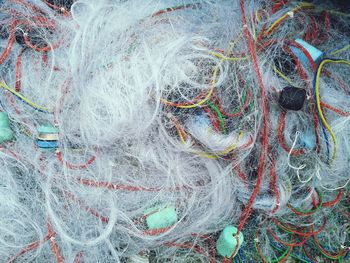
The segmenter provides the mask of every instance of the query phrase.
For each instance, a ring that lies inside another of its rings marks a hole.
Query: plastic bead
[[[37,143],[38,147],[42,148],[47,149],[57,148],[58,146],[58,142],[56,141],[44,141],[38,140]]]
[[[58,148],[59,130],[51,125],[43,125],[37,128],[38,133],[37,142],[37,146],[41,148],[48,149],[53,149]]]
[[[146,221],[149,230],[155,229],[159,229],[168,227],[176,223],[178,219],[176,211],[174,206],[168,206],[170,207],[162,208],[153,208],[146,211],[145,214],[147,216]]]
[[[41,134],[54,134],[59,133],[59,130],[55,127],[51,125],[42,125],[37,128],[38,133]]]
[[[239,250],[240,246],[242,245],[244,241],[244,237],[241,231],[240,234],[239,232],[238,239],[239,243],[237,244],[237,237],[236,239],[237,228],[233,226],[229,225],[229,226],[225,227],[217,241],[216,247],[217,251],[220,256],[230,258],[235,251],[236,251],[235,256]]]
[[[10,124],[9,119],[7,114],[3,112],[0,112],[0,144],[13,139],[13,135],[12,131],[10,127]]]

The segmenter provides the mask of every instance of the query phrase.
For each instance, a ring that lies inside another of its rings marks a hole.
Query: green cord
[[[277,258],[273,259],[270,260],[272,261],[267,261],[266,258],[264,258],[265,261],[273,263],[277,263],[281,261],[289,252],[293,247],[289,247],[291,248],[287,248],[281,256]],[[258,253],[257,241],[255,241],[255,247]],[[257,229],[256,233],[260,230],[258,229]],[[260,255],[263,257],[264,257],[262,254]]]
[[[250,103],[250,108],[248,113],[250,113],[254,110],[256,103],[256,97],[255,95],[254,97],[252,93],[253,103],[251,105]]]
[[[334,260],[338,260],[340,263],[343,258],[342,253],[337,257],[330,257],[328,256],[324,253],[323,252],[318,245],[317,247],[316,245],[316,247],[321,253],[322,254],[329,259]],[[334,210],[333,212],[329,214],[330,218],[330,222],[331,221],[334,219],[335,215],[334,214]],[[331,230],[330,228],[329,231]],[[315,237],[317,238],[316,235]],[[319,245],[321,246],[321,244]]]
[[[208,102],[208,107],[209,105],[211,109],[215,111],[218,117],[220,124],[222,133],[225,134],[227,134],[227,130],[225,126],[224,117],[222,113],[218,107],[211,101]],[[230,114],[234,114],[238,113],[241,109],[245,101],[249,90],[248,85],[245,85],[245,86],[241,100],[241,105],[234,109],[232,113],[228,113]],[[249,113],[251,113],[255,107],[256,101],[255,96],[253,99],[253,103],[250,104]],[[241,126],[243,124],[240,124],[240,128]]]
[[[289,234],[294,234],[294,233],[290,231],[285,227],[283,225],[281,222],[282,221],[277,221],[282,225],[277,225],[278,227],[284,231]],[[297,229],[292,229],[295,230]]]
[[[227,129],[226,131],[224,120],[222,115],[220,111],[216,105],[215,105],[210,101],[209,100],[208,105],[217,113],[221,128],[221,129],[223,133],[223,134],[227,134]]]
[[[310,261],[307,261],[300,257],[294,254],[291,254],[291,257],[293,257],[303,262],[310,263]],[[274,248],[281,252],[283,252],[283,250],[282,249],[277,247],[278,246],[273,246],[275,245],[271,244]]]
[[[256,98],[254,95],[253,99],[253,103],[250,103],[250,107],[247,113],[248,114],[249,114],[254,110],[256,102]],[[248,121],[242,122],[244,121],[240,121],[238,128],[238,130],[242,130],[244,128],[242,128],[247,122]],[[252,126],[251,128],[253,128]]]
[[[296,211],[303,214],[312,214],[316,212],[321,208],[322,208],[323,200],[323,196],[322,192],[320,192],[317,188],[315,189],[319,197],[319,205],[317,207],[310,210],[303,210],[299,208],[296,208],[289,204],[289,208],[290,207]]]
[[[333,260],[338,260],[338,261],[342,259],[343,257],[341,252],[340,255],[337,257],[333,257],[329,256],[323,252],[324,251],[320,249],[321,245],[320,243],[318,247],[318,245],[316,246],[317,248],[321,253],[322,254],[327,258]]]
[[[241,102],[240,106],[236,107],[236,109],[234,109],[232,113],[229,114],[234,114],[238,113],[241,109],[242,108],[247,96],[248,92],[248,85],[245,85],[245,87],[243,91],[243,96],[242,94]]]
[[[209,100],[208,102],[208,106],[214,111],[215,111],[218,117],[220,124],[222,133],[225,134],[227,134],[227,130],[225,126],[224,116],[223,115],[219,109],[213,102]],[[231,114],[235,114],[239,112],[243,105],[246,99],[248,92],[248,85],[246,85],[241,99],[241,105],[235,109],[234,110]],[[255,106],[256,102],[256,98],[254,96],[253,101],[254,102],[250,104],[249,112],[250,114],[253,110]],[[241,127],[242,123],[240,126]]]
[[[290,248],[286,248],[288,249],[279,257],[271,260],[271,263],[277,263],[281,261],[289,252],[292,248],[291,246]]]

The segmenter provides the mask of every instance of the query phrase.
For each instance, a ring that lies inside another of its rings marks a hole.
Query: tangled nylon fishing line
[[[327,1],[247,0],[1,0],[0,5],[0,181],[0,262],[8,263],[25,262],[103,262],[211,262],[350,262],[350,85],[350,13],[345,4],[341,8]]]

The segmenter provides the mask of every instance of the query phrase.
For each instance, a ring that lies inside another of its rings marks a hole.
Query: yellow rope
[[[338,50],[331,53],[332,56],[342,52],[345,51],[350,48],[350,44]]]
[[[236,142],[234,143],[226,149],[224,151],[216,152],[212,154],[207,153],[199,151],[190,151],[193,153],[206,158],[213,159],[218,159],[220,155],[221,156],[225,156],[226,155],[236,148],[237,144],[241,141],[244,135],[243,131],[242,133],[241,131]]]
[[[227,154],[236,148],[237,144],[241,141],[244,135],[244,132],[240,132],[239,137],[238,135],[238,140],[233,144],[223,151],[216,152],[217,155],[225,155]]]
[[[213,159],[218,159],[220,155],[223,156],[227,155],[230,152],[235,149],[237,145],[242,139],[245,133],[241,132],[240,133],[237,140],[237,141],[227,148],[225,150],[221,151],[211,154],[205,152],[193,150],[190,150],[190,152],[206,158]],[[186,142],[184,138],[183,133],[185,133],[177,124],[176,126],[181,142],[184,144],[186,144]]]
[[[330,126],[327,121],[324,115],[321,107],[320,90],[319,85],[320,87],[320,77],[323,66],[328,63],[339,64],[345,64],[350,67],[350,62],[345,60],[338,60],[324,59],[320,64],[317,71],[316,75],[315,90],[316,102],[318,111],[322,122],[325,127],[329,132],[331,136],[334,143],[334,149],[332,157],[332,161],[336,158],[337,146],[337,142],[336,137]]]
[[[204,99],[194,104],[188,105],[180,105],[174,107],[189,109],[190,108],[194,108],[202,105],[208,101],[212,95],[216,84],[217,68],[218,67],[214,67],[213,78],[212,84],[210,89],[209,89],[208,93]],[[225,60],[230,61],[236,61],[243,60],[247,59],[247,57],[235,58],[227,57],[219,53],[213,52],[209,52],[209,54],[221,59],[221,62]],[[170,105],[175,104],[165,99],[161,98],[160,100],[163,104]]]
[[[234,61],[245,60],[248,58],[246,57],[240,57],[236,58],[232,57],[227,57],[219,53],[213,52],[209,52],[209,54],[221,59],[222,59],[223,62],[225,60],[230,61]]]
[[[205,98],[197,103],[189,105],[179,105],[175,107],[181,108],[185,108],[185,109],[198,107],[199,106],[203,104],[208,101],[213,93],[215,85],[215,81],[217,73],[217,67],[214,67],[213,78],[213,82],[211,87],[208,92],[208,93]],[[167,105],[171,105],[175,103],[173,103],[162,98],[161,97],[160,101],[165,104]]]
[[[225,155],[234,150],[239,142],[243,138],[244,134],[243,132],[240,132],[237,142],[236,142],[230,146],[226,149],[222,151],[217,152],[213,154],[206,153],[200,151],[190,150],[190,152],[206,158],[213,159],[218,159],[219,154],[220,155]],[[206,97],[201,101],[195,104],[183,106],[178,106],[176,107],[183,108],[193,108],[201,105],[205,103],[211,96],[213,92],[216,82],[217,71],[217,67],[214,67],[213,78],[212,88],[209,91]],[[208,52],[212,55],[217,57],[221,59],[221,61],[228,60],[235,61],[240,60],[247,59],[246,57],[244,58],[233,58],[227,57],[221,54],[213,52]],[[187,133],[181,128],[179,124],[175,124],[176,128],[178,132],[179,137],[183,144],[186,144],[186,142],[183,135]],[[165,104],[174,104],[164,99],[160,100]]]
[[[201,101],[197,103],[189,105],[181,105],[175,107],[179,108],[194,108],[203,104],[210,99],[210,98],[213,93],[214,87],[211,87],[209,90],[209,91],[205,98]],[[172,105],[173,103],[162,98],[161,97],[160,101],[165,104],[168,105]]]
[[[0,87],[10,92],[32,107],[38,110],[39,110],[51,113],[53,112],[52,110],[46,107],[41,106],[33,102],[27,98],[25,97],[21,94],[8,86],[5,83],[1,82],[0,83]]]
[[[274,66],[273,69],[278,75],[291,85],[293,86],[297,86],[294,84],[293,83],[293,82],[281,72]]]
[[[281,17],[276,20],[267,30],[265,33],[265,36],[270,34],[275,27],[282,21],[290,16],[291,14],[294,15],[294,13],[302,9],[311,8],[315,6],[309,3],[302,2],[302,3],[298,4],[300,5],[296,7],[290,11],[286,13]]]

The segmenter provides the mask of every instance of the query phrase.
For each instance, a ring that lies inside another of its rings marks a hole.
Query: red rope
[[[171,230],[172,226],[169,227],[156,229],[146,230],[143,232],[146,236],[147,235],[153,236],[161,234],[167,232],[170,228]]]
[[[219,98],[217,98],[218,106],[218,108],[222,114],[228,117],[235,117],[240,116],[248,105],[249,103],[249,101],[252,95],[251,92],[251,90],[249,89],[245,100],[244,103],[240,109],[239,112],[232,114],[225,111],[222,107],[221,102]]]
[[[37,241],[31,243],[23,249],[17,254],[9,260],[8,259],[7,263],[11,263],[13,262],[19,257],[30,251],[35,249],[41,245],[42,244],[49,240],[52,236],[51,237],[51,233],[50,233],[46,235],[43,240]]]
[[[116,184],[112,183],[95,181],[87,179],[78,178],[79,182],[84,185],[94,187],[100,187],[115,190],[122,190],[135,192],[136,191],[154,192],[158,192],[162,189],[156,188],[147,188],[143,187],[126,185]]]
[[[247,179],[248,180],[246,175],[241,169],[238,163],[234,168],[237,174],[243,181],[243,182],[247,183]]]
[[[13,45],[15,41],[15,35],[16,25],[17,25],[16,21],[12,21],[11,25],[10,26],[10,33],[7,44],[6,48],[5,48],[0,56],[0,66],[6,60],[10,53],[13,47]]]
[[[277,185],[276,165],[276,162],[274,157],[272,157],[270,171],[270,189],[272,189],[276,196],[276,205],[274,209],[272,210],[272,214],[273,214],[279,209],[280,203],[280,194]]]
[[[343,253],[344,251],[341,247],[339,250],[337,254],[335,255],[331,254],[323,248],[319,242],[318,238],[317,240],[317,235],[315,235],[317,234],[313,235],[313,238],[317,246],[323,254],[327,255],[328,257],[334,259],[338,259]]]
[[[254,69],[258,80],[259,88],[261,96],[262,104],[263,120],[263,124],[262,145],[259,159],[258,170],[258,176],[255,187],[249,200],[247,204],[240,217],[240,223],[238,227],[237,236],[244,226],[251,212],[254,201],[259,193],[265,169],[266,162],[269,143],[268,142],[268,109],[267,102],[265,94],[265,89],[261,74],[259,69],[254,43],[252,38],[248,29],[245,13],[244,4],[244,0],[240,0],[240,3],[242,15],[242,21],[244,29],[246,41],[247,43],[252,60]]]
[[[32,49],[38,52],[45,52],[50,51],[59,47],[61,44],[60,42],[52,46],[39,47],[35,45],[33,45],[30,41],[27,33],[25,33],[23,34],[24,40],[26,45]]]
[[[63,256],[62,256],[58,245],[55,238],[56,233],[54,231],[50,223],[48,223],[48,231],[51,236],[50,239],[50,245],[53,252],[55,256],[57,263],[64,263],[64,261]]]
[[[21,75],[22,77],[21,70],[22,60],[22,56],[24,49],[22,49],[19,54],[17,58],[15,70],[16,72],[16,79],[15,90],[18,92],[20,92],[21,88]]]
[[[167,8],[159,11],[153,14],[152,13],[152,17],[160,16],[160,15],[175,11],[180,10],[186,9],[188,8],[192,8],[194,9],[199,7],[201,5],[199,4],[188,4],[186,5],[179,6],[177,7]]]
[[[72,170],[81,170],[85,169],[91,164],[95,161],[96,157],[97,156],[93,156],[84,164],[73,164],[68,162],[63,159],[62,152],[60,151],[59,150],[56,154],[56,155],[58,159],[61,163],[63,165],[68,168]]]
[[[289,243],[282,240],[278,237],[277,236],[272,230],[272,229],[269,228],[267,229],[270,235],[278,242],[286,246],[291,247],[296,247],[304,245],[306,241],[307,241],[309,237],[306,237],[301,241],[297,243]]]
[[[73,263],[81,263],[81,258],[83,254],[83,252],[81,251],[78,253],[77,254],[75,258]]]
[[[101,216],[97,211],[91,208],[84,202],[78,198],[73,194],[67,191],[64,191],[64,194],[79,205],[79,206],[87,212],[91,214],[102,221],[102,222],[107,223],[108,223],[109,219],[108,217]]]
[[[337,196],[334,200],[327,202],[324,203],[323,202],[322,207],[331,207],[337,204],[342,199],[343,195],[342,189],[341,191],[340,189]]]
[[[293,229],[284,225],[274,218],[272,218],[272,222],[274,223],[281,228],[300,236],[307,237],[309,237],[320,233],[325,229],[327,221],[325,217],[323,223],[319,230],[314,231],[312,230],[308,230],[308,232],[300,232],[299,230]]]
[[[350,114],[334,107],[330,105],[323,102],[321,102],[321,106],[336,113],[341,116],[346,117],[350,115]]]
[[[203,107],[203,109],[207,114],[208,115],[213,127],[216,132],[220,133],[220,123],[218,119],[212,112],[208,107]]]

